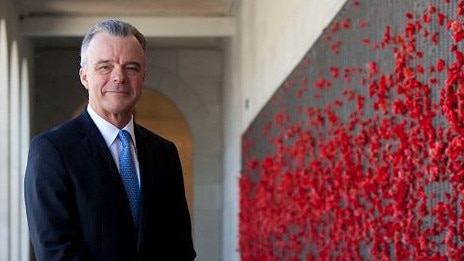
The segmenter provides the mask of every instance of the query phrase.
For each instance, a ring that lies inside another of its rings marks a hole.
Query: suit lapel
[[[129,205],[124,187],[119,173],[118,168],[104,139],[97,127],[86,110],[80,115],[80,131],[83,145],[88,152],[92,161],[93,161],[92,168],[98,169],[97,173],[99,173],[101,182],[101,194],[100,192],[101,207],[106,210],[102,212],[102,225],[104,226],[107,221],[115,216],[121,216],[121,207],[126,210],[123,211],[126,221],[128,227],[133,226],[133,223]],[[115,201],[117,203],[115,208]]]
[[[155,200],[162,200],[154,193],[157,191],[156,184],[160,183],[156,181],[158,170],[157,166],[160,166],[160,154],[154,153],[156,144],[152,144],[146,136],[147,132],[140,126],[134,123],[137,146],[137,151],[140,170],[142,200],[141,203],[141,216],[138,238],[139,247],[144,237],[144,233],[147,223],[146,214],[150,207],[146,204],[156,205]]]
[[[94,160],[95,166],[100,166],[102,170],[106,170],[103,172],[112,174],[113,178],[118,177],[118,169],[106,144],[100,132],[90,117],[86,110],[84,111],[79,118],[80,122],[80,133],[83,139],[83,146],[85,146]]]
[[[150,173],[151,170],[148,168],[152,167],[146,163],[150,161],[145,160],[147,156],[145,151],[144,142],[142,142],[144,134],[143,134],[138,126],[134,123],[134,129],[136,137],[137,157],[139,163],[140,177],[141,190],[140,191],[141,195],[140,222],[139,224],[137,246],[140,247],[143,236],[143,231],[145,231],[145,225],[146,227],[144,211],[146,207],[145,205],[147,194],[150,190],[146,185],[152,182],[148,179],[150,179],[150,175],[146,175],[146,173]]]

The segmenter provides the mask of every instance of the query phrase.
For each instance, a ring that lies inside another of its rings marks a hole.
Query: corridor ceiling
[[[76,38],[80,39],[90,25],[104,17],[112,17],[121,18],[135,25],[146,35],[151,47],[173,48],[177,47],[188,48],[222,48],[222,37],[230,35],[234,7],[239,0],[116,0],[13,0],[19,12],[22,23],[22,31],[24,35],[32,37],[36,45],[40,47],[67,46],[73,46],[80,43]],[[134,18],[137,22],[133,22]]]
[[[161,16],[165,17],[180,16],[213,16],[217,17],[226,16],[230,16],[234,3],[238,0],[129,0],[131,1],[123,0],[16,0],[19,9],[21,14],[26,17],[31,16],[37,17],[50,16],[58,17],[69,16]]]

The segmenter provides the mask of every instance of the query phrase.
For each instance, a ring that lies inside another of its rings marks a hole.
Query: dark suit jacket
[[[129,205],[118,169],[102,136],[85,109],[80,116],[56,128],[35,137],[31,143],[25,178],[25,200],[31,240],[37,259],[41,261],[68,260],[105,261],[180,260],[193,260],[196,254],[193,247],[189,214],[185,196],[182,172],[177,150],[174,144],[135,124],[138,158],[140,166],[142,200],[141,205],[141,220],[139,231],[135,231]]]

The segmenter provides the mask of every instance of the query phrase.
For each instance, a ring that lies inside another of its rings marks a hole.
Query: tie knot
[[[120,132],[119,130],[118,136],[121,142],[122,142],[122,146],[125,147],[130,146],[131,137],[130,133],[126,130],[121,130]]]

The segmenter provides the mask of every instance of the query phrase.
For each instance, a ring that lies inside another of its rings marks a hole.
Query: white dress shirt
[[[103,137],[110,151],[116,165],[119,170],[119,156],[121,148],[121,142],[117,137],[120,129],[110,123],[97,114],[91,107],[89,104],[87,107],[87,111],[99,130]],[[140,175],[139,164],[135,146],[136,142],[135,138],[133,116],[129,122],[123,129],[128,131],[130,133],[132,141],[131,146],[132,157],[136,168],[139,185],[140,187]]]

